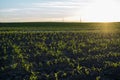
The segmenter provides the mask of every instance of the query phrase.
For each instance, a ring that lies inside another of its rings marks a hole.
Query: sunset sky
[[[81,20],[84,22],[120,22],[120,0],[0,0],[0,22],[33,22],[38,21],[36,22],[43,21],[63,21],[64,18],[64,21],[69,22],[67,21],[74,22],[79,22],[81,17]]]

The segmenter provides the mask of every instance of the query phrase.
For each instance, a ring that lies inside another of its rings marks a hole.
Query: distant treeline
[[[13,22],[15,23],[0,23],[0,27],[46,27],[50,26],[55,27],[71,27],[69,26],[73,27],[74,25],[74,27],[78,26],[85,27],[86,26],[87,27],[89,25],[94,26],[99,25],[99,26],[103,24],[104,23],[86,23],[72,22],[15,22],[17,23]],[[120,25],[120,22],[116,22],[114,23],[110,23],[108,24],[113,24],[117,26]]]

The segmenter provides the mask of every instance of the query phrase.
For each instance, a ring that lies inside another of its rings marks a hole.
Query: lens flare
[[[108,33],[115,32],[116,28],[115,30],[115,27],[113,23],[102,23],[102,25],[100,27],[100,31],[103,33]]]

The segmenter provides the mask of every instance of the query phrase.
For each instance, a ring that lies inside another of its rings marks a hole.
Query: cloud
[[[69,2],[64,2],[59,1],[55,2],[50,2],[36,3],[32,3],[32,6],[35,7],[43,7],[48,8],[46,7],[53,8],[76,8],[81,6],[85,4],[86,3],[74,2],[75,1]]]
[[[79,12],[81,8],[89,2],[85,2],[88,0],[64,0],[66,1],[62,0],[60,1],[52,0],[48,1],[50,0],[44,0],[46,1],[39,2],[35,2],[35,1],[31,3],[26,4],[22,3],[21,6],[17,7],[4,9],[5,8],[1,9],[0,10],[0,19],[5,21],[9,20],[8,21],[12,20],[10,21],[14,20],[12,21],[28,20],[35,20],[33,21],[38,20],[36,21],[45,20],[61,20],[61,18],[65,18],[67,17],[74,16],[78,10]]]
[[[1,9],[0,12],[13,12],[21,10],[21,9],[14,8],[10,8],[8,9]]]

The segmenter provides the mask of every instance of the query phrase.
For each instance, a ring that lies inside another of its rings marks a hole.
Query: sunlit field
[[[54,23],[45,22],[41,23],[0,23],[0,80],[120,80],[120,23],[66,23],[68,22]]]

